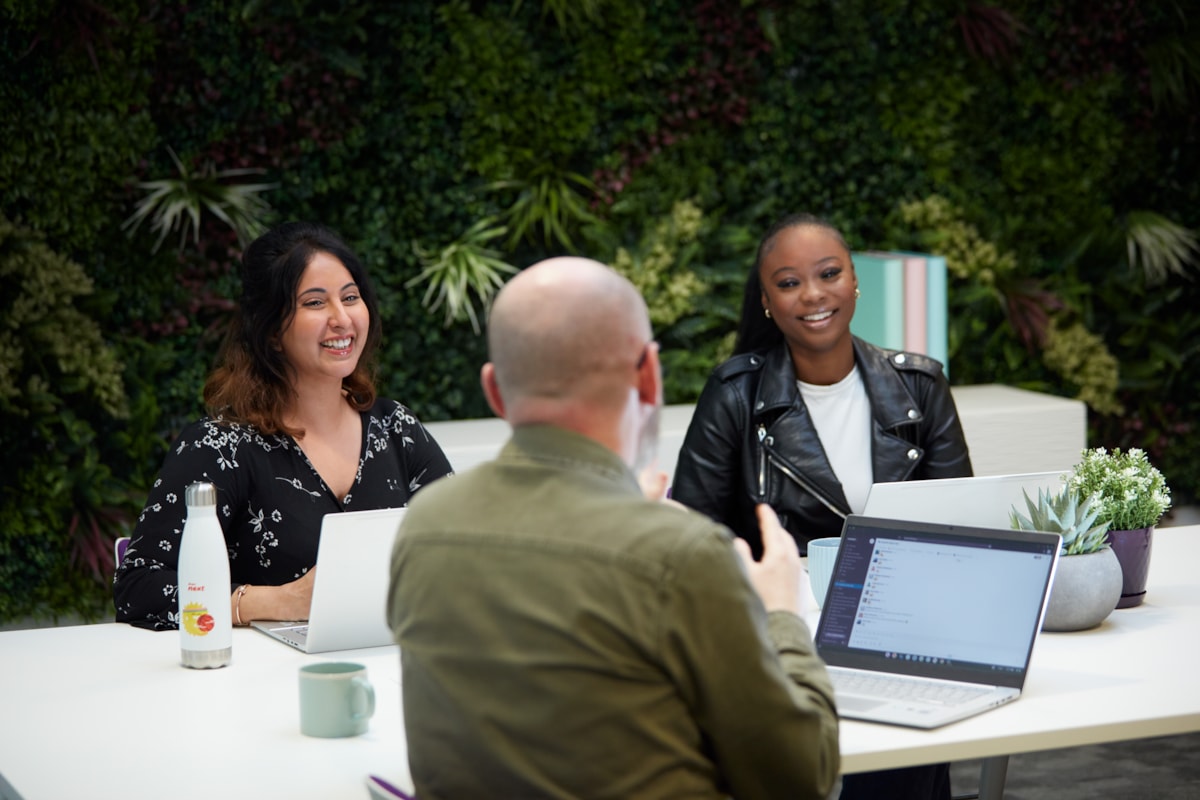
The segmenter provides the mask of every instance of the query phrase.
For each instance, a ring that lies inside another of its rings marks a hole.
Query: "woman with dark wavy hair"
[[[399,402],[377,398],[374,380],[375,357],[382,337],[377,298],[360,260],[331,230],[316,224],[295,222],[278,226],[252,243],[242,256],[242,300],[203,393],[207,416],[186,426],[166,457],[113,581],[117,620],[156,630],[177,629],[177,570],[179,546],[186,513],[183,490],[195,480],[215,483],[218,493],[218,516],[225,534],[234,589],[230,601],[234,623],[245,625],[255,619],[307,619],[321,522],[326,513],[404,506],[418,488],[452,471],[445,455],[420,422]]]

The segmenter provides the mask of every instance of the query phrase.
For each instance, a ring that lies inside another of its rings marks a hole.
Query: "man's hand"
[[[783,610],[802,616],[806,613],[811,590],[807,573],[804,568],[794,539],[781,525],[775,512],[767,504],[759,504],[756,509],[763,545],[763,556],[761,561],[754,561],[749,544],[741,538],[735,539],[734,546],[744,565],[754,588],[768,611]]]
[[[656,465],[652,464],[642,469],[638,476],[638,481],[644,496],[651,501],[659,501],[665,499],[670,477],[666,472],[658,469]]]
[[[670,476],[664,471],[657,469],[656,465],[652,465],[643,469],[638,475],[638,481],[644,496],[651,501],[659,502],[679,508],[688,511],[687,507],[667,496],[669,485]]]

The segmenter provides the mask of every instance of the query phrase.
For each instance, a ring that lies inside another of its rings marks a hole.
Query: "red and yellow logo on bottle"
[[[213,630],[215,622],[213,616],[209,614],[206,606],[201,603],[192,602],[185,606],[182,613],[182,624],[184,629],[188,634],[196,636],[205,636]]]

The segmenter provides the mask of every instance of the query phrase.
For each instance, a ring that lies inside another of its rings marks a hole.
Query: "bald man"
[[[447,798],[826,798],[839,769],[838,728],[832,689],[802,617],[808,591],[794,541],[765,506],[759,515],[765,547],[762,561],[754,562],[745,543],[706,517],[645,497],[635,474],[652,457],[661,392],[660,366],[644,302],[631,284],[606,266],[579,258],[557,258],[531,266],[507,283],[495,300],[488,323],[489,362],[481,369],[482,388],[492,409],[512,425],[512,436],[496,460],[424,488],[411,503],[392,557],[388,617],[401,651],[404,711],[410,768],[420,800]]]

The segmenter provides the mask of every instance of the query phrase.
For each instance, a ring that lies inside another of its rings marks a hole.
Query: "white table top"
[[[307,657],[250,629],[234,631],[234,664],[218,671],[191,671],[178,666],[178,634],[151,632],[115,624],[0,632],[0,798],[14,791],[25,800],[71,798],[210,798],[222,795],[365,800],[364,778],[372,773],[410,789],[400,704],[399,661],[395,646]],[[1016,702],[932,732],[846,721],[842,728],[843,770],[853,772],[948,760],[952,761],[1200,730],[1200,687],[1194,676],[1200,657],[1200,585],[1195,566],[1200,560],[1200,526],[1160,529],[1155,534],[1147,600],[1141,607],[1116,611],[1095,631],[1040,635],[1024,695]],[[297,668],[314,660],[352,660],[365,664],[376,687],[377,710],[367,734],[352,739],[326,740],[303,737],[298,731]]]
[[[114,623],[2,633],[0,639],[0,798],[6,799],[4,781],[24,800],[59,800],[63,798],[176,798],[263,797],[366,800],[365,776],[375,773],[401,787],[411,788],[401,713],[398,649],[394,646],[307,656],[252,629],[234,630],[232,665],[219,670],[195,671],[178,666],[178,633],[148,631]],[[314,739],[299,733],[298,667],[318,660],[365,663],[376,692],[376,712],[365,735],[346,739]]]

